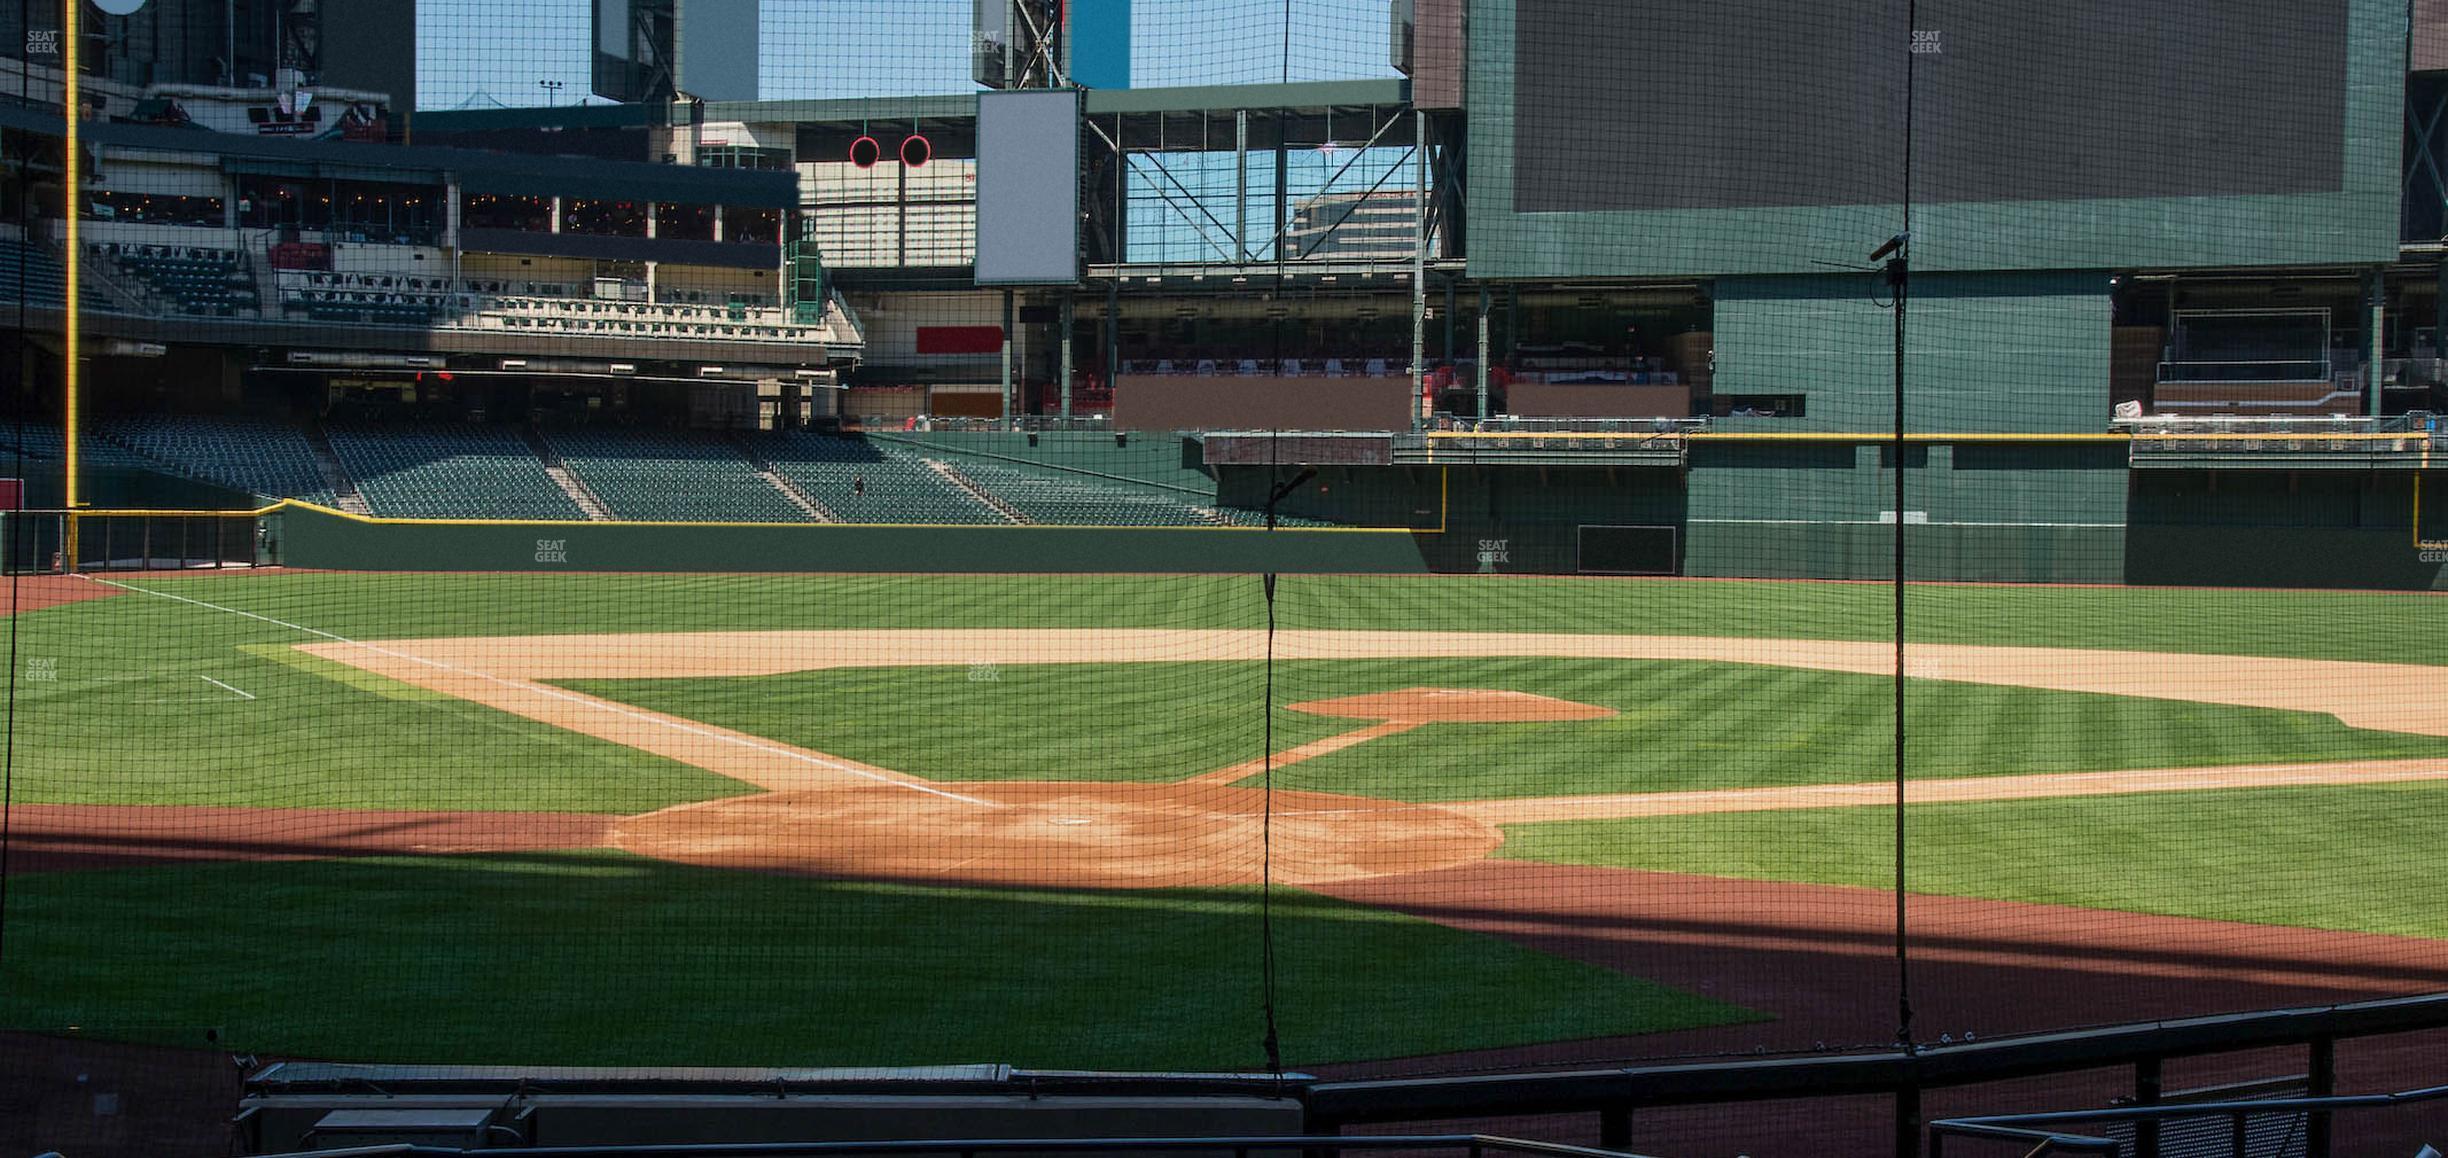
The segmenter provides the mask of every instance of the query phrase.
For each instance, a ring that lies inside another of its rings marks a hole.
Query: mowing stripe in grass
[[[948,790],[883,775],[813,753],[759,742],[747,737],[690,725],[681,721],[537,683],[510,679],[423,656],[350,639],[330,632],[195,599],[96,578],[97,583],[253,619],[316,636],[376,654],[536,694],[679,731],[686,734],[811,764],[861,778],[982,807],[996,807],[991,802]]]

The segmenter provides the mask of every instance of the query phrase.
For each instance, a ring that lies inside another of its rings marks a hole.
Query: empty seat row
[[[814,499],[848,522],[882,523],[1002,524],[1010,520],[933,468],[918,454],[861,439],[821,436],[797,431],[754,436],[756,452],[778,473],[794,481]]]
[[[447,293],[456,291],[456,279],[446,277],[322,271],[283,272],[284,283],[293,282],[308,288],[397,291],[435,293]]]
[[[428,421],[389,423],[338,422],[327,427],[332,448],[376,514],[391,516],[575,520],[585,517],[517,432],[499,427]]]
[[[552,432],[546,439],[562,464],[608,507],[615,518],[652,521],[779,522],[805,521],[809,516],[757,471],[738,449],[722,437],[702,432],[575,429]]]
[[[1034,523],[1065,525],[1155,526],[1215,525],[1224,521],[1211,510],[1161,492],[1071,474],[1033,470],[994,462],[962,459],[956,465],[962,474]]]
[[[276,420],[241,417],[138,416],[107,419],[100,428],[107,439],[168,468],[171,472],[267,498],[293,497],[330,505],[333,492],[302,429]]]
[[[0,241],[0,300],[13,301],[22,300],[32,305],[58,309],[65,300],[66,268],[60,257],[46,249],[14,241]],[[89,279],[80,288],[80,305],[87,310],[109,310],[113,304],[107,293]]]

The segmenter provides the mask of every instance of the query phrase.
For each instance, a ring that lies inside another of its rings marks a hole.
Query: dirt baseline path
[[[1248,630],[1100,629],[912,629],[478,637],[303,645],[303,650],[412,682],[450,671],[526,680],[749,676],[837,668],[991,664],[1140,663],[1263,659],[1266,633]],[[2330,713],[2352,727],[2448,736],[2448,667],[2249,656],[1947,644],[1914,644],[1907,650],[1907,674],[1918,678]],[[1276,636],[1275,657],[1292,660],[1533,657],[1704,661],[1884,675],[1893,669],[1893,646],[1889,642],[1668,636],[1366,631],[1286,631]]]
[[[67,604],[122,595],[122,591],[77,575],[26,575],[11,577],[6,584],[6,593],[0,593],[0,614],[6,614],[12,605],[17,612],[29,612]]]
[[[745,868],[1037,886],[1135,887],[1256,882],[1268,867],[1257,858],[1260,825],[1275,824],[1274,879],[1309,885],[1474,865],[1502,843],[1502,825],[1545,821],[1889,804],[1890,783],[1414,804],[1317,793],[1261,793],[1235,786],[1265,765],[1247,762],[1171,784],[937,783],[867,764],[555,687],[551,680],[743,676],[841,668],[1254,660],[1267,654],[1263,632],[1126,629],[750,632],[492,637],[305,644],[302,650],[397,680],[698,766],[765,789],[768,794],[687,805],[621,821],[610,833],[615,846],[664,859]],[[2448,736],[2448,669],[2395,664],[1966,645],[1917,645],[1908,652],[1908,673],[1927,678],[2330,713],[2357,726]],[[1287,632],[1276,637],[1276,656],[1297,659],[1528,657],[1696,660],[1878,674],[1892,669],[1889,643],[1692,637],[1396,632]],[[1907,786],[1908,800],[1929,802],[2448,779],[2448,760],[2373,760],[1922,780]],[[1289,705],[1296,710],[1374,723],[1276,754],[1276,764],[1297,762],[1435,721],[1557,722],[1604,717],[1612,710],[1513,691],[1416,688]]]

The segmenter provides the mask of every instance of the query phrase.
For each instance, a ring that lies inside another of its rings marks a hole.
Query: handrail
[[[2448,992],[2420,996],[2131,1024],[1901,1050],[1539,1073],[1520,1073],[1319,1082],[1308,1089],[1314,1121],[1354,1124],[1554,1113],[1606,1112],[1636,1107],[1928,1090],[2166,1058],[2305,1044],[2315,1041],[2448,1028]]]
[[[1940,1158],[1943,1137],[1949,1134],[2026,1137],[2045,1141],[2049,1147],[2065,1149],[2095,1148],[2100,1142],[2115,1147],[2114,1141],[2033,1128],[2075,1122],[2140,1122],[2176,1118],[2224,1116],[2234,1118],[2271,1113],[2316,1113],[2406,1105],[2448,1098],[2448,1084],[2388,1093],[2158,1104],[2071,1111],[2049,1111],[1942,1119],[1928,1123],[1932,1158]]]
[[[1297,1150],[1320,1153],[1462,1149],[1474,1158],[1493,1152],[1532,1155],[1542,1158],[1643,1158],[1625,1151],[1480,1134],[1361,1136],[1327,1135],[1286,1135],[1125,1138],[1078,1138],[1074,1137],[734,1143],[685,1143],[593,1146],[579,1145],[520,1148],[517,1153],[534,1158],[716,1158],[729,1155],[774,1157],[807,1156],[942,1154],[974,1155],[1049,1152],[1229,1151],[1242,1158],[1257,1150]],[[455,1158],[473,1151],[410,1143],[395,1143],[264,1158]]]
[[[2024,1158],[2037,1158],[2060,1151],[2086,1152],[2104,1155],[2108,1158],[2121,1158],[2125,1145],[2118,1139],[1980,1123],[1955,1123],[1950,1133],[1940,1133],[1938,1127],[1944,1123],[1932,1123],[1930,1139],[1931,1158],[1942,1158],[1943,1139],[1948,1136],[1960,1136],[2039,1143],[2037,1147],[2025,1153]],[[2234,1158],[2246,1158],[2240,1149]]]
[[[2112,420],[2112,428],[2136,438],[2212,438],[2232,436],[2334,438],[2356,435],[2419,437],[2431,432],[2440,418],[2426,411],[2411,411],[2405,414],[2385,416],[2340,415],[2318,416],[2161,415]]]

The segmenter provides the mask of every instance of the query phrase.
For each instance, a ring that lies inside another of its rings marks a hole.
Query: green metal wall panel
[[[2244,527],[2390,530],[2411,542],[2414,473],[2409,471],[2269,471],[2225,470],[2137,471],[2134,476],[2132,522],[2138,527]]]
[[[1930,274],[1913,278],[1907,313],[1907,428],[1921,432],[2098,432],[2110,420],[2109,369],[2112,314],[2108,279],[2103,273]],[[1884,285],[1871,275],[1723,278],[1715,283],[1715,394],[1802,394],[1807,410],[1804,418],[1723,420],[1721,429],[1884,431],[1892,428],[1894,314],[1883,306]]]
[[[2448,559],[2416,550],[2404,530],[2304,527],[2137,526],[2131,529],[2124,582],[2140,585],[2160,585],[2448,591]]]
[[[2127,472],[2116,448],[2086,445],[1915,444],[1904,447],[1907,577],[1922,580],[2033,582],[2116,582],[2123,572]],[[1893,573],[1894,514],[1892,447],[1877,444],[1705,443],[1694,445],[1689,481],[1687,573],[1696,575],[1857,579],[1887,578]]]
[[[1912,526],[1907,528],[1907,578],[1923,582],[2116,583],[2124,574],[2123,528]],[[1799,579],[1883,580],[1892,576],[1894,527],[1856,524],[1692,524],[1685,556],[1685,574],[1694,576]]]

